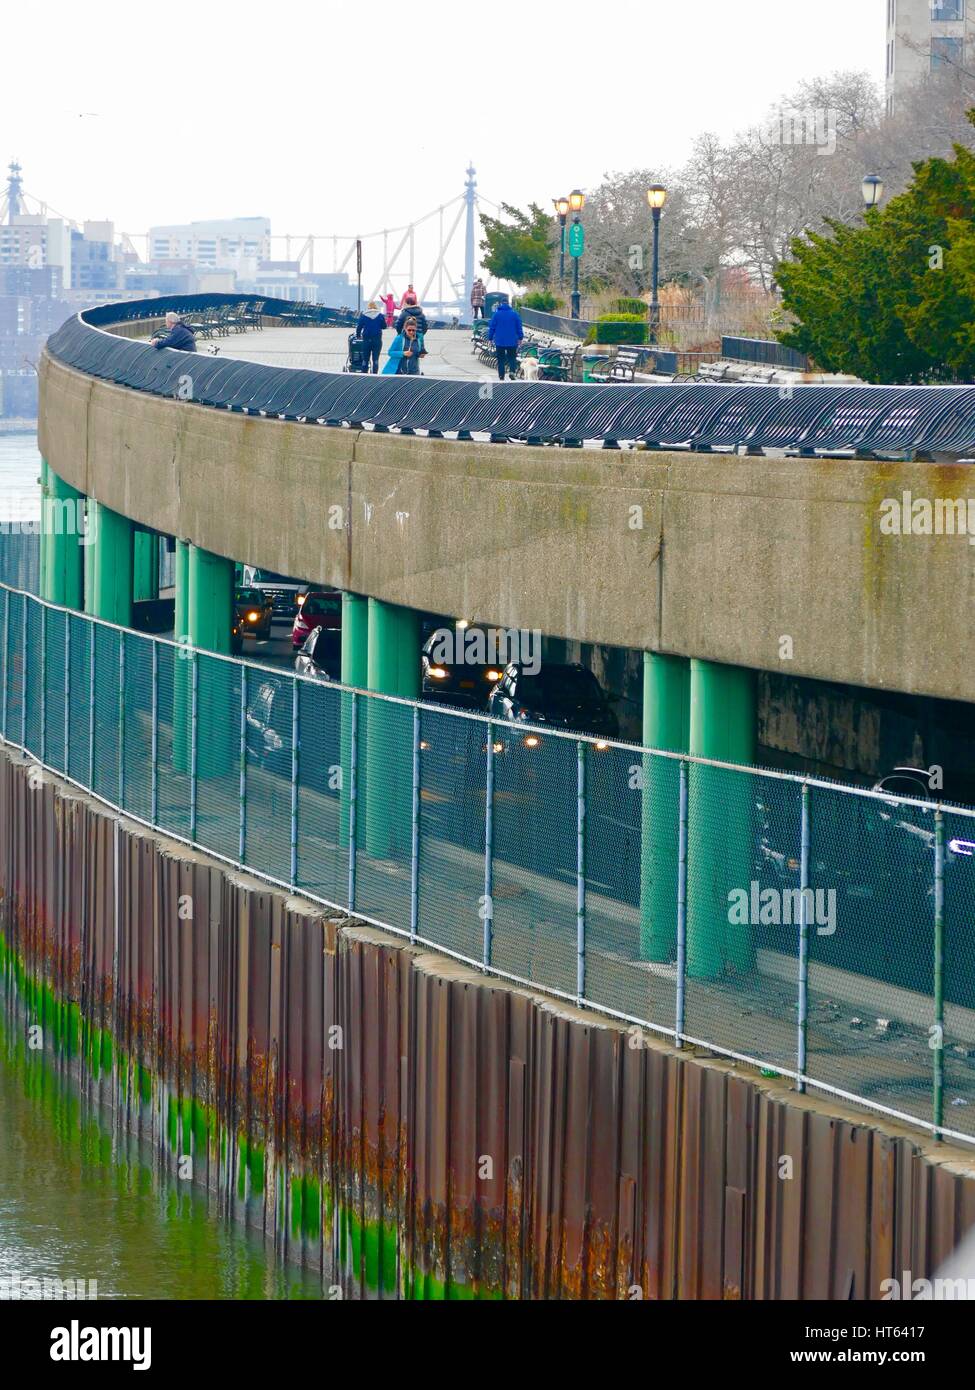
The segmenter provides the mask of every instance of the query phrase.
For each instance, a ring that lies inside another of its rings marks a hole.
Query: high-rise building
[[[188,259],[200,268],[241,270],[247,263],[253,271],[259,261],[266,260],[270,257],[270,220],[262,216],[194,222],[188,224],[151,227],[149,233],[149,261]]]
[[[975,0],[886,0],[886,94],[888,115],[893,111],[898,94],[944,66],[965,62],[967,46],[975,41]]]

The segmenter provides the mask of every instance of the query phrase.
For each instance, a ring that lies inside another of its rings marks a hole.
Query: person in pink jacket
[[[401,310],[405,307],[415,304],[418,302],[416,293],[411,283],[404,293],[399,306]]]
[[[381,302],[384,307],[387,328],[391,328],[394,322],[396,307],[395,295],[391,292],[384,295],[379,296]]]

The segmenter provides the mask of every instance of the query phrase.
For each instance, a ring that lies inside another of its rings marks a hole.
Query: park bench
[[[700,363],[694,380],[720,382],[727,379],[728,371],[728,363],[713,362],[711,363]]]
[[[620,346],[612,357],[607,359],[606,363],[602,368],[590,372],[590,379],[594,382],[605,383],[634,383],[637,370],[643,366],[646,351],[634,346]]]
[[[241,305],[241,319],[245,326],[263,330],[263,312],[265,304],[264,300],[245,302]]]

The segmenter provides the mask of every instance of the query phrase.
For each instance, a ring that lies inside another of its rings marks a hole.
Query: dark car
[[[606,694],[590,670],[580,664],[545,664],[532,674],[513,662],[507,666],[499,683],[491,692],[488,707],[491,716],[508,721],[523,721],[530,724],[549,724],[559,728],[593,736],[600,740],[617,738],[619,731],[618,720]],[[525,748],[537,747],[543,739],[536,733],[527,733],[523,740]]]
[[[341,664],[341,649],[340,634],[323,627],[314,627],[295,658],[295,670],[297,674],[312,677],[319,680],[339,680]]]
[[[258,640],[266,640],[270,639],[273,610],[270,598],[259,589],[240,587],[235,591],[234,606],[234,633],[241,641],[245,637],[252,637]]]
[[[309,635],[315,628],[324,627],[336,634],[341,632],[342,612],[342,594],[338,591],[309,590],[306,594],[298,596],[298,610],[294,620],[292,631],[292,644],[295,651],[301,649]]]
[[[421,654],[421,681],[422,697],[425,701],[481,710],[486,708],[492,687],[502,678],[503,665],[456,659],[469,654],[476,657],[487,650],[487,632],[476,627],[452,628],[443,626],[436,629],[424,643]],[[452,660],[440,660],[446,650]],[[483,642],[476,641],[483,633]]]

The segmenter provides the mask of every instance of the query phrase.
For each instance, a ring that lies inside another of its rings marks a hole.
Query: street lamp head
[[[585,195],[581,190],[575,189],[570,193],[568,201],[569,206],[573,213],[581,212],[585,203]]]
[[[882,199],[884,191],[884,186],[880,177],[875,174],[869,174],[862,179],[861,189],[864,203],[867,208],[876,207]]]
[[[563,196],[553,200],[553,204],[558,215],[563,218],[567,215],[569,208],[569,204],[568,199]]]
[[[652,185],[647,190],[647,200],[650,208],[656,211],[662,209],[666,201],[667,195],[667,191],[665,187],[660,185]]]

